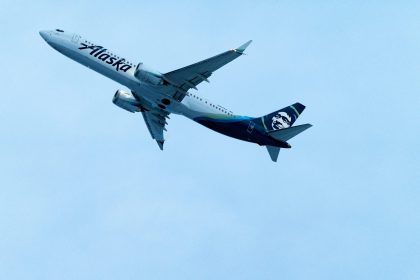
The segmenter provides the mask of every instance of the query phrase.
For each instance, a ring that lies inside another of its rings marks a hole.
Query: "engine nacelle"
[[[136,68],[134,74],[135,77],[142,82],[151,84],[155,85],[159,85],[163,84],[162,74],[158,72],[153,70],[142,63],[139,63]]]
[[[140,111],[140,105],[131,92],[127,92],[123,90],[117,90],[113,98],[112,102],[119,107],[133,113],[136,112]]]

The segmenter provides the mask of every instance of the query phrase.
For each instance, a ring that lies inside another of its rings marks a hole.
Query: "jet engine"
[[[138,101],[136,99],[131,92],[129,92],[122,90],[117,90],[113,98],[112,102],[119,107],[133,113],[136,112],[140,111],[140,105]]]
[[[139,63],[136,68],[134,74],[135,77],[142,82],[151,84],[155,85],[159,85],[163,84],[162,74],[158,72],[153,70],[142,63]]]

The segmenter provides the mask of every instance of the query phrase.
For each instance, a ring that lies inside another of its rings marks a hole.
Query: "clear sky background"
[[[420,3],[416,1],[122,1],[21,1],[1,0],[0,5],[1,63],[0,136],[0,278],[52,280],[97,279],[420,279]],[[56,28],[77,32],[132,61],[140,61],[162,72],[170,71],[238,46],[250,39],[255,40],[244,55],[211,76],[211,83],[199,85],[199,94],[239,114],[260,116],[296,102],[308,106],[296,124],[311,123],[313,127],[290,141],[292,149],[282,150],[277,163],[272,163],[265,148],[223,136],[180,116],[171,116],[164,153],[152,140],[141,116],[120,109],[111,103],[114,92],[122,86],[70,60],[49,47],[38,34],[39,30]]]

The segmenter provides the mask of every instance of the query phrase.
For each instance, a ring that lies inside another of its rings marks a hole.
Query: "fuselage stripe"
[[[296,112],[298,118],[299,115],[299,112],[292,106],[294,105],[289,106]]]
[[[261,117],[262,123],[266,131],[268,131],[267,127],[266,126],[264,121],[264,117]]]

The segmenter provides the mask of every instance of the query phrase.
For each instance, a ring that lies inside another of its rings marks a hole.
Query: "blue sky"
[[[2,62],[0,116],[0,279],[405,279],[420,279],[420,181],[419,177],[420,133],[420,4],[416,1],[227,1],[120,1],[27,2],[3,0],[0,4],[0,25]],[[113,93],[121,86],[57,53],[42,40],[37,31],[57,27],[79,33],[134,61],[141,61],[165,73],[237,46],[250,39],[255,40],[244,56],[215,73],[210,84],[200,85],[198,93],[240,114],[260,116],[298,101],[308,106],[296,124],[309,123],[315,125],[291,141],[292,150],[282,150],[277,164],[272,162],[264,148],[220,135],[182,117],[173,115],[169,123],[164,152],[160,151],[148,132],[141,116],[128,113],[111,104]]]

